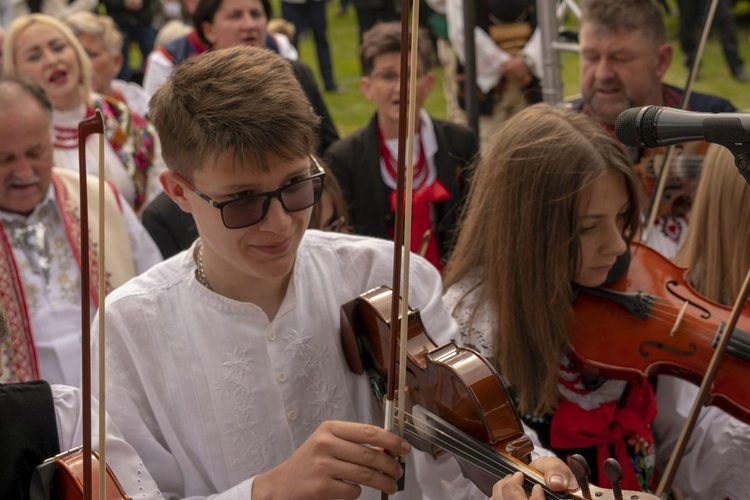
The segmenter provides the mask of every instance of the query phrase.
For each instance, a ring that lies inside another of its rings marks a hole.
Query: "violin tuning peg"
[[[577,480],[584,498],[588,500],[592,499],[588,481],[588,478],[591,472],[588,464],[584,457],[578,454],[573,454],[568,459],[568,464],[570,468]]]
[[[621,487],[621,483],[623,478],[623,472],[621,467],[615,458],[609,458],[604,463],[604,471],[605,475],[612,485],[614,498],[617,500],[623,500],[623,495]]]

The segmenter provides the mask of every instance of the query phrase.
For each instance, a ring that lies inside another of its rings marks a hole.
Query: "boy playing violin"
[[[107,301],[107,389],[111,415],[140,454],[166,497],[275,498],[285,499],[371,498],[396,491],[396,481],[404,472],[391,454],[408,453],[410,447],[404,440],[374,425],[382,419],[366,378],[348,370],[339,340],[340,306],[368,290],[391,282],[393,244],[386,241],[307,229],[312,206],[319,200],[325,175],[313,157],[316,117],[288,65],[278,56],[259,48],[241,47],[206,54],[186,60],[156,93],[150,107],[169,169],[161,178],[166,193],[196,221],[200,237],[194,245],[113,293]],[[414,258],[411,265],[411,302],[423,312],[427,329],[443,344],[458,333],[442,303],[440,275],[425,259]],[[429,457],[417,452],[408,455],[404,498],[451,498],[447,485],[465,482],[455,471],[437,481]],[[546,471],[549,485],[559,490],[575,482],[560,460],[546,458],[534,464]]]

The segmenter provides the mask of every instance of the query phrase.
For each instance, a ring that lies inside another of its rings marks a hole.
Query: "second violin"
[[[614,378],[623,378],[640,382],[644,377],[660,374],[672,375],[698,384],[702,379],[730,312],[729,308],[701,296],[690,286],[687,270],[676,266],[657,252],[643,245],[632,243],[633,257],[627,274],[615,283],[597,289],[581,288],[574,305],[574,316],[570,339],[572,351],[588,371]],[[744,422],[750,422],[750,396],[744,383],[750,373],[750,310],[746,308],[739,319],[709,396],[709,403],[718,406]]]

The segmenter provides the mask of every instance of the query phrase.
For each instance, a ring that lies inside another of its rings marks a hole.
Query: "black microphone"
[[[627,109],[618,115],[615,125],[615,132],[618,139],[624,144],[630,146],[651,148],[698,140],[726,145],[750,144],[750,113],[709,113],[688,111],[654,105]]]

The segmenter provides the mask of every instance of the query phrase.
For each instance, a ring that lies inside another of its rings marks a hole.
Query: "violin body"
[[[685,216],[690,211],[697,188],[702,163],[709,144],[703,140],[672,146],[678,150],[673,153],[662,199],[658,201],[659,205],[658,215]],[[643,200],[647,203],[651,198],[657,182],[660,170],[663,166],[666,148],[646,148],[640,160],[634,167],[634,171],[640,181],[644,194]],[[647,211],[649,206],[643,206],[642,210]]]
[[[442,418],[480,441],[488,444],[518,459],[526,461],[533,448],[531,440],[524,434],[519,417],[503,383],[491,365],[475,351],[459,346],[453,342],[438,347],[425,331],[418,311],[410,310],[408,322],[407,368],[408,406],[419,406]],[[359,353],[350,348],[345,350],[351,352],[347,359],[364,359],[367,367],[385,378],[388,340],[390,336],[390,309],[392,293],[388,287],[379,287],[362,295],[342,308],[346,313],[342,320],[343,343],[363,346]],[[365,366],[353,367],[349,360],[350,367],[357,373],[362,373]],[[412,443],[423,450],[424,443]],[[371,332],[365,338],[361,332]]]
[[[612,378],[625,379],[639,383],[646,377],[659,374],[672,375],[700,385],[731,309],[708,299],[697,293],[688,281],[688,271],[673,264],[659,253],[644,245],[632,243],[632,260],[627,274],[613,284],[597,289],[581,289],[573,304],[574,314],[570,337],[571,351],[587,372]],[[746,423],[750,423],[750,392],[745,384],[750,372],[750,310],[746,307],[742,312],[709,394],[708,403],[719,407]]]
[[[84,470],[83,449],[80,447],[60,454],[48,460],[37,468],[32,489],[32,500],[82,500],[84,496]],[[107,464],[106,469],[106,500],[128,500],[132,499],[124,491],[121,485],[112,471]],[[92,491],[94,496],[98,495],[99,483],[99,455],[92,450]]]

